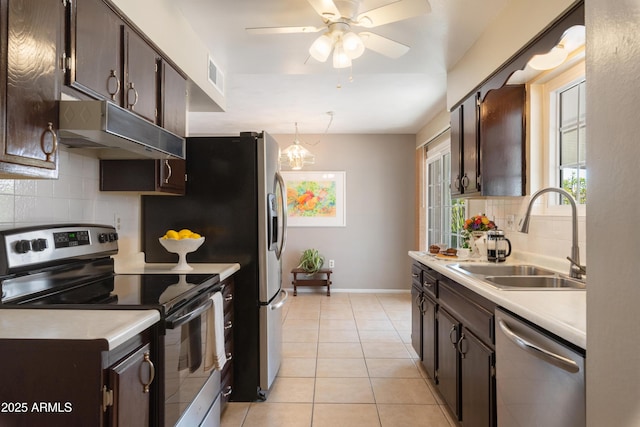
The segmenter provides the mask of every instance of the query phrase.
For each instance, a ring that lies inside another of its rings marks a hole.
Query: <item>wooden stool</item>
[[[297,286],[327,286],[327,296],[330,296],[330,286],[332,283],[330,277],[332,273],[332,269],[321,269],[316,273],[310,275],[304,270],[300,268],[295,268],[291,271],[293,275],[293,279],[292,283],[294,287],[294,296],[297,296]],[[315,275],[324,275],[327,277],[325,279],[319,278]],[[299,273],[302,277],[298,278]]]

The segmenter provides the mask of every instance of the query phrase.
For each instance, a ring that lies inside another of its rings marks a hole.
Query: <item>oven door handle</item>
[[[197,307],[193,310],[186,314],[174,319],[168,318],[166,320],[166,325],[167,329],[174,329],[185,324],[194,319],[200,316],[207,310],[212,306],[213,302],[211,299],[207,299],[207,301]]]

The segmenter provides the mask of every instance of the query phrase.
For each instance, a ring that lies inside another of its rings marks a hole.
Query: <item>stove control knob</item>
[[[118,239],[118,234],[115,232],[111,233],[110,232],[110,236],[109,240],[112,241],[117,241]]]
[[[24,254],[30,251],[31,249],[31,242],[28,240],[18,240],[15,244],[15,248],[16,252],[20,254]]]
[[[47,247],[47,240],[42,238],[38,238],[40,239],[35,239],[31,241],[31,246],[33,251],[39,252],[45,250]]]
[[[108,240],[108,234],[106,233],[101,233],[98,235],[98,239],[99,243],[106,243]]]

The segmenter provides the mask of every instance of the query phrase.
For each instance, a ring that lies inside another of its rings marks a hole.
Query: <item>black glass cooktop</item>
[[[43,306],[62,305],[91,306],[96,309],[96,305],[142,308],[162,308],[164,313],[168,313],[187,301],[215,286],[220,281],[217,274],[146,274],[118,275],[104,271],[100,274],[96,274],[96,270],[92,270],[90,274],[82,274],[77,270],[66,272],[58,272],[54,274],[46,272],[2,279],[2,306]]]

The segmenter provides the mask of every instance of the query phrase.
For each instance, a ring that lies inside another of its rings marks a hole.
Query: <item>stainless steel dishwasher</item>
[[[584,353],[546,332],[500,309],[496,309],[496,375],[497,397],[497,419],[499,427],[582,427],[586,425]]]

